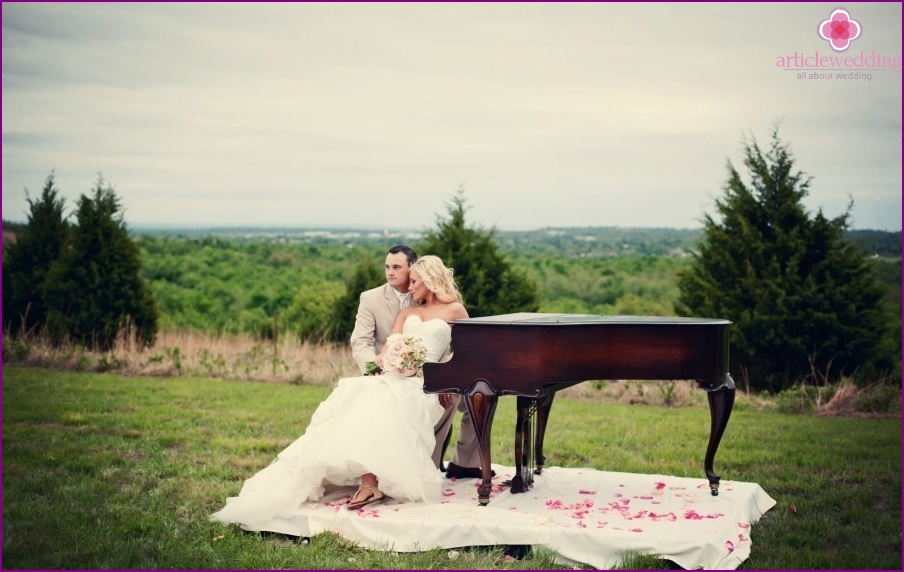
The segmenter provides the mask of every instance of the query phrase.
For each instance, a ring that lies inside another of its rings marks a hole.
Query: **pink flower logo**
[[[849,47],[851,42],[861,36],[862,28],[859,22],[850,18],[849,12],[842,8],[838,8],[833,11],[828,19],[821,22],[818,27],[818,32],[820,37],[829,42],[833,50],[837,52],[845,52]]]

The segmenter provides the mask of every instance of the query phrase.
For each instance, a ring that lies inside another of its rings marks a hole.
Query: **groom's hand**
[[[446,409],[451,408],[454,404],[454,394],[444,393],[439,393],[438,396],[440,404]]]

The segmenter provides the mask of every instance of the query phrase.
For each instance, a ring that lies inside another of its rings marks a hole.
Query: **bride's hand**
[[[445,409],[450,409],[455,404],[453,394],[445,393],[439,393],[438,396],[439,402],[443,407]]]

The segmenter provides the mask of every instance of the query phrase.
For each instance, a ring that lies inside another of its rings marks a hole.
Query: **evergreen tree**
[[[769,150],[764,153],[755,141],[745,143],[745,163],[751,179],[747,184],[730,163],[724,196],[715,203],[720,220],[704,216],[704,234],[690,269],[679,274],[680,298],[676,309],[680,315],[727,318],[733,322],[730,359],[732,373],[754,388],[777,391],[811,376],[827,378],[849,373],[876,358],[877,343],[885,332],[881,318],[882,291],[863,253],[843,237],[848,225],[851,206],[839,218],[827,219],[820,211],[811,218],[800,201],[807,196],[811,179],[793,170],[794,159],[775,128]]]
[[[44,299],[45,281],[51,265],[58,260],[67,237],[68,225],[63,215],[64,201],[56,187],[54,174],[52,172],[46,179],[40,198],[34,201],[25,194],[30,210],[27,223],[11,244],[4,244],[2,301],[3,307],[3,328],[12,334],[25,333],[41,333],[47,318],[47,307]]]
[[[438,217],[436,230],[426,232],[423,241],[416,250],[419,254],[431,254],[439,256],[447,266],[454,269],[454,278],[459,288],[470,316],[475,317],[520,312],[534,312],[538,310],[537,287],[524,273],[513,268],[498,249],[493,230],[488,231],[467,225],[465,220],[466,202],[463,189],[459,189],[448,205],[448,218]]]
[[[377,262],[375,258],[366,258],[359,263],[350,279],[346,283],[345,294],[334,302],[328,326],[327,337],[335,341],[348,341],[354,328],[361,293],[385,283],[386,279],[385,274],[382,270],[382,258]]]
[[[115,192],[99,177],[91,198],[82,194],[79,200],[76,214],[77,226],[73,231],[71,244],[57,263],[53,265],[48,275],[47,298],[49,313],[48,325],[52,339],[56,341],[71,340],[93,349],[110,350],[121,330],[147,346],[153,342],[157,331],[158,312],[149,288],[141,276],[140,254],[137,246],[129,236]]]

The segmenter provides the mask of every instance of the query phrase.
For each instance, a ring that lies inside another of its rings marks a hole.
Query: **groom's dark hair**
[[[417,261],[417,254],[410,247],[403,245],[396,245],[388,250],[387,254],[394,254],[403,253],[406,257],[410,267],[412,265]]]

